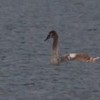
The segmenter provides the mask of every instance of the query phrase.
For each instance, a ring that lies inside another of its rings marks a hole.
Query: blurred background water
[[[59,66],[54,66],[50,64],[51,46],[51,41],[45,42],[44,41],[45,38],[50,30],[55,30],[59,33],[59,44],[60,54],[68,53],[73,52],[85,52],[91,55],[96,56],[100,56],[100,0],[0,0],[0,100],[100,100],[100,60],[96,63],[86,63],[78,62],[72,61],[74,62],[68,62],[64,63]]]

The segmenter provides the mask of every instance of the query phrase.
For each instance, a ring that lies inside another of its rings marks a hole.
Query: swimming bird
[[[62,62],[67,61],[73,61],[74,60],[84,62],[96,62],[96,59],[97,61],[100,57],[92,57],[85,53],[72,53],[66,54],[62,56],[59,56],[58,47],[58,35],[56,31],[54,30],[52,30],[52,32],[51,30],[44,41],[46,41],[51,38],[53,39],[52,50],[51,60],[51,64],[56,64],[54,65],[59,64]]]

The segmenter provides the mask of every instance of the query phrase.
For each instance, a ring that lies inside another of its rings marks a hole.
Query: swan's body
[[[98,59],[100,58],[100,57],[95,57],[97,58],[91,57],[87,54],[85,53],[73,53],[67,54],[63,56],[60,57],[58,51],[58,33],[57,35],[56,31],[50,31],[46,39],[45,40],[45,41],[49,39],[49,38],[53,38],[52,50],[51,63],[54,64],[59,64],[61,62],[75,60],[85,62],[94,62]]]

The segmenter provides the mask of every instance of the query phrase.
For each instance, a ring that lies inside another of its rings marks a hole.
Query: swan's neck
[[[57,52],[58,46],[58,37],[54,38],[53,39],[52,50]]]
[[[56,64],[60,63],[59,62],[59,58],[58,49],[58,37],[54,37],[56,38],[53,38],[52,51],[51,63]]]

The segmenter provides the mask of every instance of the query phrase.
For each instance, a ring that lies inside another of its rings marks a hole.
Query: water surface
[[[69,62],[64,63],[58,66],[54,66],[50,64],[51,45],[51,41],[43,42],[49,31],[54,30],[58,31],[59,37],[59,48],[60,54],[68,53],[73,52],[85,52],[91,55],[96,56],[100,56],[100,5],[99,7],[100,1],[96,0],[39,0],[1,0],[0,3],[0,100],[100,100],[100,60],[96,63]]]

